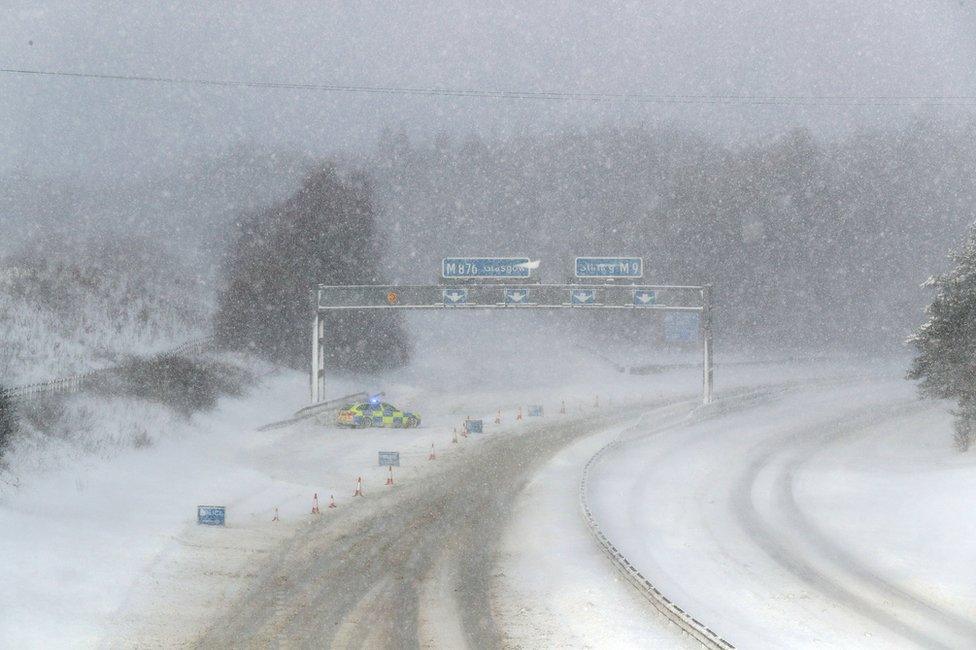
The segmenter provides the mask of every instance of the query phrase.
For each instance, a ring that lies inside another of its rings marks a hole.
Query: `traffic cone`
[[[337,508],[337,506],[334,500],[334,495],[330,495],[330,502],[328,506],[328,508],[332,509]]]
[[[500,409],[499,409],[496,415],[494,422],[497,425],[501,423],[501,420]]]
[[[364,495],[362,484],[362,480],[361,476],[357,478],[357,487],[354,493],[354,497],[363,497]]]
[[[462,427],[461,434],[464,438],[468,437],[467,426],[466,422]]]
[[[566,414],[566,411],[565,400],[561,401],[561,405],[559,413],[562,414]]]
[[[389,475],[387,479],[386,480],[386,485],[390,486],[394,485],[394,481],[393,472],[392,466],[389,466]]]
[[[315,493],[313,497],[313,503],[311,513],[316,515],[320,514],[319,502],[318,501],[317,493]]]
[[[431,461],[436,460],[436,456],[434,448],[434,444],[432,442],[431,446],[431,450],[427,460]]]
[[[456,427],[455,427],[453,431],[453,435],[452,442],[453,444],[457,444],[459,442]]]
[[[279,518],[278,507],[274,507],[274,516],[272,520],[274,522],[280,521],[279,520]]]
[[[599,403],[599,397],[600,396],[596,395],[594,404],[595,408],[599,408],[600,404]]]
[[[517,421],[521,421],[523,418],[522,412],[522,408],[520,405],[518,408],[516,419]]]

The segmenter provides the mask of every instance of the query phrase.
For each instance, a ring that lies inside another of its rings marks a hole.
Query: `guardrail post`
[[[320,317],[317,311],[313,320],[311,368],[310,377],[310,397],[313,404],[320,401],[319,366]]]

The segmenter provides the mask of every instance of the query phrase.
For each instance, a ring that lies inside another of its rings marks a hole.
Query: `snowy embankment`
[[[160,272],[158,253],[122,242],[118,248],[105,247],[76,250],[63,257],[72,261],[52,262],[50,252],[26,254],[13,258],[0,259],[0,385],[6,388],[77,374],[117,364],[127,355],[151,354],[209,334],[209,294],[190,273]]]
[[[976,486],[973,456],[960,454],[951,447],[951,424],[946,405],[916,400],[913,386],[892,373],[876,378],[852,378],[832,386],[825,382],[738,406],[652,435],[639,435],[605,453],[590,474],[589,502],[606,534],[622,553],[670,599],[739,647],[902,647],[906,645],[964,647],[976,643],[976,568],[976,529],[968,496]]]

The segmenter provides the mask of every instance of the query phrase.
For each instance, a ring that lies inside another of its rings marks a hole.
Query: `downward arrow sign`
[[[591,294],[581,292],[574,295],[574,296],[578,302],[588,302],[591,298]]]
[[[513,302],[519,302],[524,299],[525,295],[524,293],[512,293],[511,292],[510,297]]]
[[[452,302],[456,302],[462,298],[462,294],[455,292],[453,293],[447,294],[447,298]]]
[[[643,303],[650,303],[653,299],[653,295],[648,293],[639,293],[638,296],[638,300]]]

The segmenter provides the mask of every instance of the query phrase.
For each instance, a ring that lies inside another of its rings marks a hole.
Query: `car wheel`
[[[407,425],[409,428],[413,428],[419,426],[419,422],[417,418],[415,417],[410,417],[407,421]]]
[[[363,417],[362,424],[361,422],[360,428],[368,428],[372,427],[372,419],[369,417]]]

